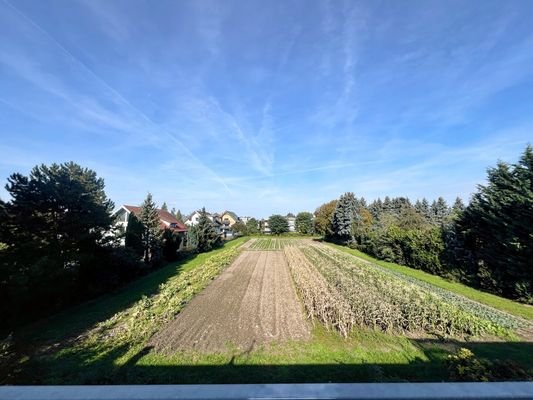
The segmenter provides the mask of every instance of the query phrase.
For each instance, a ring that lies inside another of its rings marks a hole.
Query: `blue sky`
[[[370,199],[385,195],[434,198],[440,195],[451,201],[458,195],[466,199],[485,178],[485,170],[499,159],[514,163],[528,141],[533,143],[533,1],[520,1],[252,1],[28,1],[0,0],[0,177],[4,183],[11,172],[27,173],[36,164],[73,160],[96,171],[106,180],[107,194],[118,204],[139,204],[150,190],[159,204],[163,202],[187,212],[202,206],[214,211],[230,209],[241,215],[262,216],[313,209],[348,190]]]

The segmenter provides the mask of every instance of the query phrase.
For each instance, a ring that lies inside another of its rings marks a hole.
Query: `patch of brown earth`
[[[215,352],[235,348],[250,350],[255,346],[274,341],[279,342],[290,340],[304,340],[310,338],[310,328],[296,294],[283,252],[279,251],[244,251],[231,265],[201,293],[195,297],[173,321],[168,324],[150,340],[150,345],[158,352],[171,353],[182,350],[191,350],[205,352]]]

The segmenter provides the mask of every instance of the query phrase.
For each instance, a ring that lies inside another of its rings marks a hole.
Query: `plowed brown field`
[[[231,265],[201,293],[195,297],[173,321],[168,324],[150,340],[155,351],[169,353],[181,350],[192,350],[206,352],[222,351],[231,348],[249,350],[258,345],[273,341],[279,342],[289,340],[304,340],[310,338],[310,327],[304,316],[302,307],[298,300],[283,252],[279,251],[244,251]]]

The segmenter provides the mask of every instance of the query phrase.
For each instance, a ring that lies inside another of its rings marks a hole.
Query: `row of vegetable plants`
[[[285,243],[284,250],[295,285],[310,319],[320,321],[329,329],[335,329],[346,337],[354,326],[369,328],[387,332],[422,332],[454,337],[475,336],[488,334],[506,337],[513,336],[515,328],[523,326],[527,322],[515,317],[438,288],[424,282],[394,273],[375,265],[337,251],[321,244],[304,241],[293,241]]]
[[[480,303],[460,295],[404,274],[400,272],[390,270],[380,266],[358,258],[349,254],[343,253],[329,247],[317,244],[312,245],[333,259],[340,265],[352,269],[369,269],[379,271],[380,273],[413,285],[438,297],[444,302],[451,304],[466,312],[474,315],[490,322],[502,328],[514,329],[531,327],[530,323],[523,319]]]
[[[249,249],[254,250],[282,250],[286,242],[291,239],[269,238],[256,238],[248,247]]]
[[[343,294],[350,304],[357,318],[356,323],[360,326],[365,326],[386,331],[422,331],[435,334],[452,336],[467,335],[478,335],[487,333],[505,336],[509,334],[505,328],[465,311],[454,305],[446,302],[437,296],[411,283],[403,281],[372,268],[362,268],[345,262],[343,257],[322,246],[313,245],[303,247],[303,253],[326,279],[330,284],[334,286]]]
[[[308,318],[312,321],[318,320],[328,329],[332,329],[341,333],[344,337],[348,336],[355,322],[355,317],[346,299],[319,274],[317,272],[315,268],[305,257],[299,248],[292,245],[284,246],[284,252],[296,289],[305,309]]]

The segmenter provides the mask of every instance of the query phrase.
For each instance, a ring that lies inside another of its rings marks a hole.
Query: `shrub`
[[[448,356],[447,363],[450,379],[453,381],[479,381],[483,382],[494,381],[517,381],[532,380],[533,377],[514,361],[506,360],[496,360],[492,362],[485,359],[480,359],[475,356],[473,352],[466,348],[460,348],[455,354]]]
[[[488,362],[480,360],[467,348],[461,348],[453,355],[448,356],[447,364],[450,380],[455,381],[477,381],[486,382],[491,380]]]

